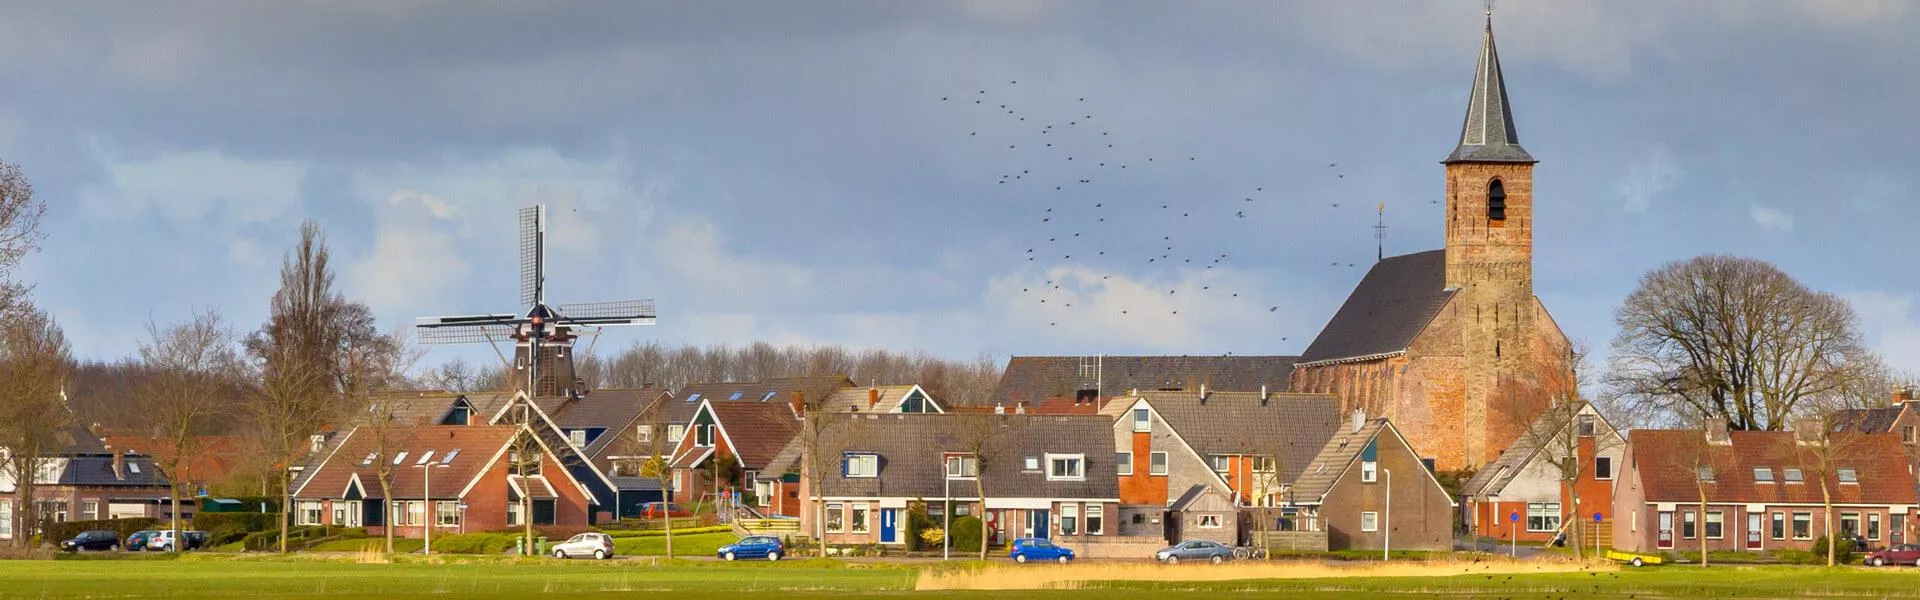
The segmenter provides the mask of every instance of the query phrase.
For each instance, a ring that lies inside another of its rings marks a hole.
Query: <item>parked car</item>
[[[590,532],[576,535],[563,542],[554,545],[551,549],[552,557],[560,559],[590,556],[595,559],[608,559],[614,557],[614,543],[612,537],[604,533]]]
[[[649,502],[643,506],[643,517],[648,518],[670,517],[679,518],[690,517],[694,515],[677,504],[664,502]]]
[[[140,551],[145,550],[149,539],[159,532],[154,530],[142,530],[129,535],[125,542],[124,549],[131,551]]]
[[[1166,564],[1176,564],[1182,561],[1195,560],[1207,560],[1214,564],[1219,564],[1233,557],[1234,553],[1232,548],[1213,541],[1203,540],[1189,540],[1160,550],[1155,553],[1155,559]]]
[[[732,544],[717,548],[716,556],[725,560],[732,561],[737,559],[758,558],[765,558],[770,561],[778,561],[783,557],[784,553],[783,545],[779,538],[771,536],[748,536]]]
[[[1031,561],[1054,561],[1065,564],[1075,559],[1076,555],[1071,549],[1055,544],[1050,540],[1042,538],[1020,538],[1013,541],[1010,545],[1009,556],[1017,562],[1024,563]]]
[[[1920,566],[1920,545],[1912,544],[1901,544],[1873,552],[1865,556],[1864,563],[1869,566],[1908,565]]]
[[[151,551],[169,551],[175,548],[174,532],[170,530],[155,531],[145,539],[145,549]],[[181,536],[184,541],[178,545],[182,551],[189,551],[201,549],[209,539],[206,531],[182,531]]]
[[[109,530],[93,530],[79,533],[73,538],[60,542],[61,550],[69,552],[77,552],[85,550],[98,551],[118,550],[121,543],[116,532]]]

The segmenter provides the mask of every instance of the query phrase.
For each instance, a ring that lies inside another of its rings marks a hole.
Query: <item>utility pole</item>
[[[1385,517],[1383,549],[1383,562],[1390,560],[1391,534],[1391,507],[1392,473],[1390,469],[1383,468],[1386,486],[1385,491]]]

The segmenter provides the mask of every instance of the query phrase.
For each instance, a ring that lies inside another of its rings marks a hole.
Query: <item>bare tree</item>
[[[394,455],[403,450],[412,430],[423,424],[406,421],[403,417],[410,403],[408,395],[393,392],[408,385],[407,374],[423,353],[410,343],[409,328],[401,328],[371,343],[347,347],[344,353],[345,371],[349,374],[344,380],[353,384],[343,390],[347,406],[365,405],[366,409],[353,420],[355,440],[374,457],[372,465],[382,498],[390,508],[395,470]],[[394,529],[390,522],[384,528],[384,553],[394,554]]]
[[[1784,430],[1800,401],[1836,391],[1864,365],[1872,362],[1862,343],[1856,315],[1844,300],[1831,294],[1811,290],[1770,264],[1752,259],[1715,255],[1671,263],[1645,276],[1636,291],[1614,312],[1620,331],[1614,341],[1609,381],[1615,393],[1631,401],[1634,409],[1686,420],[1686,414],[1726,419],[1733,429]]]
[[[0,447],[6,459],[0,466],[15,484],[15,546],[26,547],[40,520],[35,500],[40,471],[48,462],[47,455],[62,445],[60,438],[69,424],[71,415],[61,398],[70,365],[69,347],[63,332],[51,317],[29,305],[16,304],[0,322]]]
[[[823,558],[827,556],[825,533],[826,507],[823,490],[825,478],[834,459],[828,452],[844,434],[838,426],[846,416],[828,409],[825,397],[809,398],[795,390],[793,402],[802,424],[798,435],[802,445],[802,461],[808,488],[809,511],[811,511],[817,555]]]
[[[534,432],[525,424],[530,423],[531,401],[518,404],[518,431],[510,444],[508,465],[510,474],[521,478],[520,513],[523,555],[531,555],[535,552],[533,523],[534,519],[531,499],[533,488],[525,478],[541,474],[544,467],[544,450]]]
[[[673,486],[673,474],[668,454],[672,449],[668,447],[667,432],[663,408],[657,400],[645,413],[645,427],[649,433],[644,440],[634,440],[630,454],[637,456],[644,453],[646,457],[640,468],[640,475],[653,477],[661,486],[662,512],[666,557],[672,559],[674,554],[671,504],[666,501],[668,492]]]
[[[25,256],[37,250],[42,235],[37,226],[46,209],[45,205],[34,198],[32,186],[18,166],[0,161],[0,310],[10,310],[23,300],[31,286],[12,278],[14,270]]]
[[[213,420],[228,410],[229,390],[243,375],[244,367],[233,332],[217,311],[196,312],[188,322],[164,327],[150,321],[146,326],[149,339],[140,345],[138,354],[152,372],[143,381],[138,394],[145,408],[141,413],[150,421],[151,429],[171,451],[156,456],[171,481],[169,494],[172,533],[178,539],[182,526],[179,519],[183,487],[192,485],[188,468],[203,456],[205,450],[199,442]],[[176,552],[181,548],[176,543],[171,549]]]
[[[1826,560],[1829,567],[1836,564],[1837,546],[1843,542],[1835,530],[1833,487],[1841,480],[1841,471],[1871,459],[1868,433],[1852,426],[1851,416],[1869,408],[1883,406],[1897,380],[1889,369],[1875,361],[1850,370],[1832,391],[1802,403],[1799,411],[1805,416],[1797,422],[1794,443],[1784,463],[1799,465],[1806,477],[1815,479],[1819,484],[1824,512],[1824,529],[1828,539]]]
[[[982,525],[979,543],[979,560],[986,560],[991,530],[985,524],[986,507],[988,498],[986,480],[989,467],[1001,460],[1016,460],[1008,456],[1009,446],[1007,439],[1028,424],[1028,417],[986,413],[960,413],[938,418],[952,419],[949,439],[940,440],[959,453],[945,456],[943,462],[943,467],[947,478],[971,478],[981,507]],[[973,465],[966,464],[968,458],[972,459]],[[943,510],[953,511],[949,505]]]

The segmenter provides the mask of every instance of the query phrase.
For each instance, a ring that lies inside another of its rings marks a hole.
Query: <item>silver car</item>
[[[1177,564],[1183,561],[1194,561],[1205,560],[1217,565],[1235,556],[1233,548],[1209,540],[1189,540],[1160,550],[1155,553],[1155,560],[1168,564]]]
[[[578,557],[591,557],[595,559],[608,559],[614,557],[614,541],[608,534],[593,532],[579,534],[552,546],[551,554],[554,558],[563,559]]]

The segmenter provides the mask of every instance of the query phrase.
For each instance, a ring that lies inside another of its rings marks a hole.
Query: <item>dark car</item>
[[[1213,541],[1203,540],[1190,540],[1160,550],[1155,553],[1155,559],[1166,564],[1177,564],[1182,561],[1205,560],[1214,564],[1218,564],[1232,558],[1234,553],[1232,548]]]
[[[1904,565],[1915,565],[1920,566],[1920,545],[1912,544],[1902,544],[1873,552],[1865,556],[1864,564],[1871,566]]]
[[[784,553],[783,545],[778,537],[761,535],[742,538],[738,542],[718,548],[715,556],[724,560],[732,561],[737,559],[758,558],[765,558],[770,561],[779,561]]]
[[[142,530],[129,535],[125,542],[125,549],[132,551],[140,551],[146,549],[148,541],[159,532],[155,530]]]
[[[116,532],[109,530],[94,530],[79,533],[73,538],[60,542],[60,548],[64,551],[70,552],[89,551],[105,551],[120,549],[121,543]]]
[[[1017,562],[1024,563],[1031,561],[1054,561],[1064,564],[1074,560],[1076,556],[1072,550],[1053,543],[1049,539],[1039,538],[1019,538],[1012,542],[1008,555]]]
[[[649,502],[643,506],[643,516],[647,518],[672,517],[681,518],[693,516],[691,512],[686,510],[678,504],[663,502]]]

